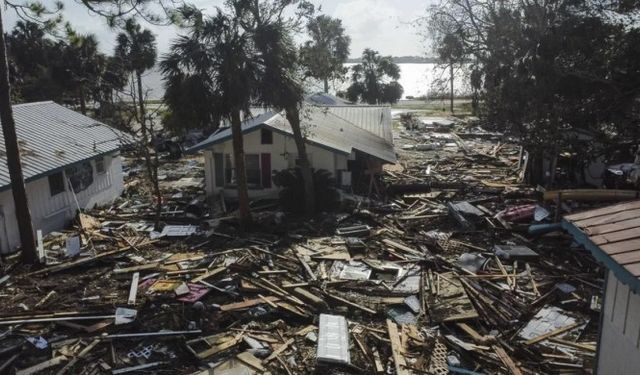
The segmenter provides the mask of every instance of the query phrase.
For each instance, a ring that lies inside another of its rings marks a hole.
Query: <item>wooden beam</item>
[[[401,355],[402,348],[400,343],[398,330],[397,325],[393,322],[387,318],[386,323],[387,321],[388,334],[390,339],[392,351],[392,355],[394,362],[396,375],[410,375],[406,369],[406,362],[404,356]]]
[[[560,328],[539,336],[535,337],[524,342],[526,346],[527,345],[531,345],[558,335],[571,330],[583,324],[584,323],[578,322]]]

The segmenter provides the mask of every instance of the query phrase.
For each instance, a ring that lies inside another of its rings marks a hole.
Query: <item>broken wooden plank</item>
[[[492,348],[498,357],[501,361],[507,368],[512,375],[522,375],[522,372],[515,363],[505,350],[501,347],[495,344]]]
[[[398,329],[396,324],[389,319],[386,319],[387,325],[389,338],[391,343],[392,355],[395,367],[395,375],[409,375],[409,373],[406,369],[406,362],[404,357],[401,353],[402,349],[400,342]]]
[[[261,360],[256,357],[252,354],[246,351],[241,353],[240,353],[235,357],[239,360],[244,363],[251,367],[255,368],[257,370],[262,372],[266,372],[267,370],[262,364]]]
[[[335,295],[329,294],[327,292],[326,296],[337,301],[349,306],[360,309],[361,310],[373,315],[377,314],[377,311],[350,301]]]
[[[266,364],[275,358],[280,354],[286,350],[294,341],[293,337],[281,345],[276,349],[266,358],[262,361],[262,364]]]
[[[583,324],[583,323],[579,322],[574,323],[557,329],[542,335],[535,337],[524,342],[525,345],[531,345],[558,335],[571,330]]]
[[[223,272],[228,268],[224,267],[219,267],[207,272],[204,274],[193,279],[192,282],[194,283],[198,283],[212,277],[217,275]]]
[[[267,296],[263,298],[265,299],[260,298],[253,299],[240,302],[237,302],[224,305],[221,305],[220,308],[221,311],[234,311],[248,308],[265,303],[265,300],[272,302],[276,302],[280,301],[280,297],[271,296]]]
[[[60,370],[55,374],[58,375],[62,375],[68,371],[71,368],[81,359],[85,357],[94,347],[98,345],[101,341],[100,339],[95,339],[89,344],[75,357],[70,361]]]
[[[68,359],[65,355],[60,355],[49,360],[35,365],[28,368],[16,371],[15,375],[28,375],[37,374],[42,372],[46,369],[59,365]]]

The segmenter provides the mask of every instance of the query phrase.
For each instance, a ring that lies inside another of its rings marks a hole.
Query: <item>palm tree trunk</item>
[[[78,92],[80,104],[80,108],[82,115],[86,115],[87,110],[86,109],[86,103],[85,96],[84,83],[81,82],[78,89]]]
[[[328,93],[329,89],[329,83],[327,78],[324,78],[324,92],[327,93]]]
[[[451,62],[450,65],[450,108],[451,114],[454,114],[454,71],[453,62]]]
[[[305,188],[305,209],[308,214],[314,214],[316,204],[312,169],[311,168],[306,151],[306,144],[301,130],[299,108],[288,108],[285,112],[293,132],[294,139],[297,148],[299,161]]]
[[[17,222],[20,236],[22,255],[23,262],[30,264],[38,262],[38,257],[36,251],[35,240],[24,180],[22,171],[17,137],[10,98],[10,90],[9,75],[2,21],[2,11],[0,8],[0,118],[5,145],[7,162],[9,172]]]
[[[156,150],[155,162],[151,160],[151,156],[149,150],[149,132],[147,127],[143,88],[141,74],[140,72],[136,72],[138,95],[138,102],[140,114],[140,119],[142,139],[142,147],[146,164],[148,177],[153,186],[155,198],[156,198],[156,205],[155,226],[157,230],[158,228],[160,222],[162,209],[162,197],[157,176],[158,176],[158,156]]]
[[[231,123],[235,170],[237,189],[238,194],[239,212],[241,226],[244,230],[251,220],[251,215],[249,205],[249,201],[245,163],[244,149],[243,144],[243,138],[241,126],[240,111],[234,111],[231,116]]]

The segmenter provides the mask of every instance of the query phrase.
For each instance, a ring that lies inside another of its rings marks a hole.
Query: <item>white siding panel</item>
[[[77,210],[77,205],[72,193],[69,190],[51,197],[48,179],[46,176],[37,180],[27,183],[26,187],[34,230],[40,229],[45,234],[55,230],[61,230],[73,219]],[[104,157],[106,173],[97,175],[94,162],[92,161],[94,172],[94,181],[87,189],[77,194],[77,201],[82,209],[88,209],[110,203],[121,194],[124,188],[121,159],[117,153],[112,155]],[[0,249],[3,253],[12,252],[19,246],[20,240],[15,215],[15,210],[11,190],[0,191],[0,205],[4,213],[5,228],[0,227],[0,243],[7,242],[9,249]]]
[[[603,315],[598,357],[597,373],[602,375],[615,374],[625,375],[637,374],[640,367],[640,351],[638,347],[638,341],[640,314],[640,296],[632,292],[628,292],[628,288],[617,280],[613,272],[609,271],[606,288],[605,307],[603,311]],[[617,295],[614,307],[613,302],[616,288],[617,283]]]

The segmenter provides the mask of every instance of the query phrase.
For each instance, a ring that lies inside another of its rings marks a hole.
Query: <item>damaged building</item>
[[[301,111],[301,125],[306,138],[308,158],[313,168],[327,170],[333,175],[338,185],[348,187],[355,183],[366,182],[373,174],[381,172],[384,164],[392,164],[396,162],[391,126],[391,116],[389,107],[340,105],[323,107],[307,104]],[[250,197],[255,198],[271,197],[277,196],[279,189],[273,182],[273,174],[279,171],[296,167],[298,163],[297,150],[290,125],[282,112],[268,111],[242,122],[246,170]],[[190,154],[204,149],[207,195],[217,196],[223,193],[225,197],[235,197],[236,191],[231,128],[222,128],[207,139],[189,149]]]
[[[22,165],[33,223],[34,230],[41,230],[43,234],[66,227],[79,208],[85,209],[112,202],[123,191],[123,176],[119,150],[123,141],[127,139],[126,135],[106,125],[53,102],[38,102],[12,106],[22,161]],[[6,254],[14,251],[19,245],[19,236],[6,157],[0,160],[0,253]],[[0,144],[0,153],[4,154],[4,140]]]

